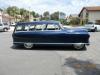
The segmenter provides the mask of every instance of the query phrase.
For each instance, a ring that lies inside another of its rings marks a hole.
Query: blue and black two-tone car
[[[71,45],[76,49],[81,49],[85,48],[86,45],[89,45],[89,38],[90,36],[86,30],[80,29],[68,29],[63,27],[59,22],[55,21],[37,21],[35,22],[21,22],[16,24],[15,29],[12,36],[13,36],[13,44],[16,45],[22,45],[26,48],[31,48],[35,45],[39,45],[37,44],[42,45],[40,44],[46,45],[44,44],[49,45]]]

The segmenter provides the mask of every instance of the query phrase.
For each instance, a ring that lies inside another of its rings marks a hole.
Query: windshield
[[[3,23],[4,25],[8,25],[8,23]]]
[[[93,22],[89,22],[86,24],[95,24]]]

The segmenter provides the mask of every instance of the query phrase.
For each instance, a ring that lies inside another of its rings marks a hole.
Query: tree
[[[58,11],[51,14],[51,19],[54,20],[59,20],[59,12]]]
[[[43,13],[44,18],[45,17],[49,17],[49,12],[47,11]]]
[[[37,18],[40,16],[37,12],[34,17]]]
[[[29,16],[30,12],[27,10],[23,8],[20,9],[21,21],[29,21]]]
[[[65,25],[69,25],[68,24],[66,19],[60,19],[61,24]]]
[[[47,11],[43,13],[43,19],[45,20],[49,20],[50,19],[50,15],[48,11]]]
[[[11,16],[15,17],[15,16],[20,14],[20,11],[18,7],[14,6],[10,7],[7,8],[7,13]]]
[[[79,25],[80,23],[80,19],[78,18],[72,18],[72,21],[71,19],[70,24],[75,25]]]
[[[34,18],[36,14],[34,11],[33,12],[32,10],[31,14]]]
[[[10,7],[8,7],[7,10],[6,10],[9,15],[15,17],[13,18],[17,19],[17,17],[20,13],[20,9],[18,7],[14,6]]]

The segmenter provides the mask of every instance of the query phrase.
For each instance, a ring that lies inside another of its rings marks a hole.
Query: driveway
[[[66,51],[57,51],[57,53],[61,56],[62,60],[62,64],[63,70],[64,75],[100,75],[100,32],[91,32],[90,35],[91,35],[90,40],[90,44],[91,45],[87,46],[87,49],[82,51],[76,51],[71,49]]]
[[[34,48],[30,50],[28,50],[22,47],[13,47],[12,43],[12,39],[11,36],[12,32],[1,32],[0,35],[0,75],[100,75],[100,57],[100,32],[91,32],[90,35],[91,35],[90,40],[90,45],[89,47],[88,45],[86,50],[80,50],[82,51],[75,50],[71,47],[63,46],[37,46]]]
[[[41,50],[40,48],[38,49],[27,50],[23,48],[14,48],[12,44],[12,38],[11,36],[12,32],[0,32],[0,75],[62,75],[61,62],[60,56],[54,51],[46,50]]]

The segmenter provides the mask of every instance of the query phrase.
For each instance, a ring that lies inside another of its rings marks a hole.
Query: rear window
[[[1,27],[3,25],[1,24],[0,24]]]
[[[89,22],[86,24],[93,24],[93,22]]]

